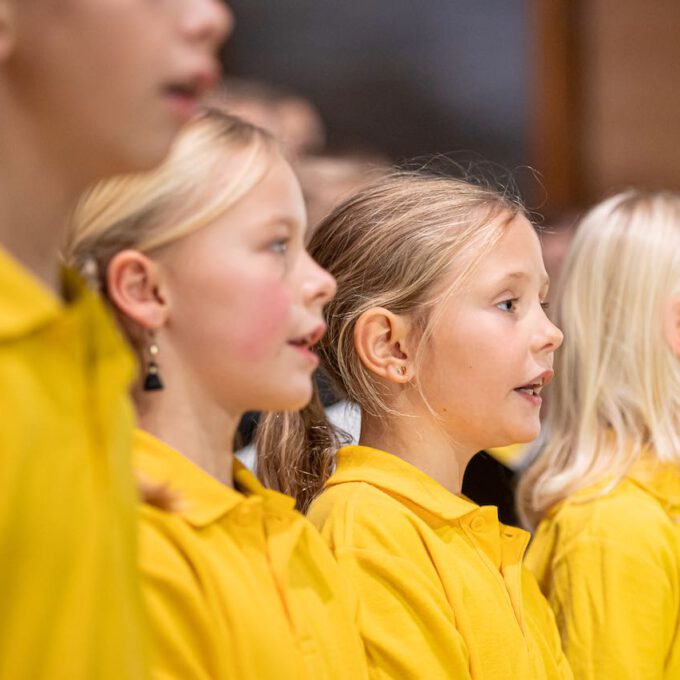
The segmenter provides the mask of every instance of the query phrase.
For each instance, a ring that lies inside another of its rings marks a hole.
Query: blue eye
[[[278,255],[282,255],[286,253],[288,249],[289,239],[285,238],[283,239],[278,239],[271,243],[270,248],[272,252]]]
[[[508,312],[513,312],[516,310],[518,298],[514,298],[512,299],[504,300],[496,305],[496,307],[503,311]]]

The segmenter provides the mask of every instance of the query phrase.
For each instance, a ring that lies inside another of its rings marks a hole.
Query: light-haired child
[[[359,445],[340,448],[338,438],[315,403],[300,414],[268,414],[259,435],[259,472],[267,482],[295,496],[326,540],[360,597],[360,624],[372,678],[523,678],[571,678],[551,611],[522,561],[529,534],[499,523],[495,507],[480,507],[460,495],[462,475],[471,456],[485,448],[532,440],[539,432],[540,391],[551,378],[553,354],[563,338],[542,309],[548,286],[537,235],[519,204],[495,191],[456,179],[417,173],[395,173],[349,199],[321,223],[310,242],[310,254],[337,279],[338,293],[324,311],[329,330],[319,346],[323,369],[340,395],[359,405],[362,418]]]
[[[590,211],[580,223],[561,276],[556,317],[568,340],[557,357],[557,378],[551,395],[541,448],[524,475],[519,488],[519,508],[529,526],[538,528],[527,559],[555,612],[566,652],[577,678],[616,680],[632,678],[669,679],[680,677],[680,391],[680,196],[669,193],[647,193],[631,190],[605,200]]]
[[[148,496],[140,511],[142,585],[150,614],[154,678],[359,680],[366,675],[365,657],[355,622],[355,606],[329,550],[309,522],[293,509],[293,499],[265,489],[233,458],[232,442],[240,417],[248,410],[302,408],[312,395],[311,376],[319,361],[312,348],[324,333],[322,309],[335,292],[334,279],[310,259],[304,247],[306,217],[300,185],[272,137],[252,125],[217,111],[208,111],[183,131],[166,162],[154,173],[101,183],[84,199],[75,214],[69,253],[78,268],[98,270],[102,287],[139,355],[141,370],[134,394],[139,426],[134,442],[134,465]]]
[[[218,0],[179,0],[170,3],[141,0],[0,0],[0,412],[3,420],[0,437],[0,678],[27,679],[141,678],[146,676],[134,542],[134,487],[130,469],[131,414],[126,395],[132,368],[128,352],[102,306],[73,273],[59,271],[58,252],[68,214],[88,184],[105,176],[149,168],[161,161],[178,129],[197,107],[198,98],[215,79],[217,47],[229,29],[230,15]]]

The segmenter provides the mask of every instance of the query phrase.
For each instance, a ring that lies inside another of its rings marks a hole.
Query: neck
[[[233,487],[233,440],[241,414],[229,414],[207,401],[200,391],[194,389],[188,384],[181,384],[181,376],[172,376],[172,382],[168,383],[169,377],[163,376],[165,388],[159,391],[145,392],[138,386],[134,395],[137,408],[138,423],[141,428],[173,447],[196,465],[225,485]]]
[[[58,292],[58,251],[62,241],[65,222],[69,212],[85,186],[69,175],[69,165],[58,154],[52,153],[41,137],[41,131],[32,126],[30,117],[12,102],[0,86],[0,108],[3,118],[0,127],[0,235],[0,244],[50,289]]]
[[[378,418],[368,415],[362,415],[360,444],[383,450],[395,455],[419,469],[448,490],[457,495],[461,493],[463,476],[468,463],[478,450],[474,447],[457,442],[429,415],[415,416],[400,416],[385,418]]]

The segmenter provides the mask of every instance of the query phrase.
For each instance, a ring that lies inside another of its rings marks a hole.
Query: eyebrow
[[[308,230],[306,223],[301,223],[293,217],[281,214],[276,214],[262,224],[262,230],[268,232],[273,232],[276,230],[277,232],[283,228],[291,235],[297,232],[299,233],[302,239],[306,238],[307,228]]]
[[[276,214],[271,217],[271,218],[266,220],[265,225],[271,227],[282,225],[291,228],[295,227],[298,223],[297,221],[289,216]]]
[[[531,278],[526,272],[512,272],[505,275],[499,279],[498,284],[503,283],[508,280],[525,280]],[[547,274],[541,276],[540,284],[542,288],[550,285],[550,280]]]

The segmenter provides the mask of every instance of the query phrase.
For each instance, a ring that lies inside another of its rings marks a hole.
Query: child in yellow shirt
[[[542,305],[549,287],[537,236],[519,204],[489,189],[450,178],[399,172],[350,198],[321,223],[310,242],[310,254],[336,277],[339,293],[324,310],[329,329],[320,346],[321,364],[340,395],[359,405],[362,419],[359,446],[339,447],[339,439],[318,409],[306,408],[301,415],[268,414],[260,434],[260,473],[271,484],[294,495],[320,530],[359,595],[361,629],[373,679],[446,679],[571,678],[551,611],[522,562],[529,534],[499,523],[495,507],[479,507],[461,495],[461,480],[468,461],[478,450],[532,440],[539,432],[540,391],[552,376],[552,357],[563,336],[547,318]]]
[[[105,176],[148,169],[162,160],[188,111],[211,80],[216,64],[214,53],[228,27],[229,15],[212,0],[166,4],[135,0],[0,0],[0,414],[0,677],[14,680],[146,678],[144,640],[135,559],[134,488],[130,467],[132,415],[126,396],[133,369],[131,357],[101,304],[72,272],[60,272],[58,257],[66,217],[87,185]],[[179,108],[174,85],[186,81],[198,66],[205,75]]]
[[[76,210],[69,252],[77,267],[100,272],[100,283],[140,356],[141,371],[134,393],[139,425],[134,444],[134,465],[146,490],[146,501],[140,509],[141,561],[144,594],[150,614],[154,678],[284,680],[362,679],[366,673],[364,653],[355,623],[355,605],[334,560],[315,529],[294,508],[293,499],[265,489],[234,458],[231,443],[243,412],[264,408],[299,409],[312,396],[311,376],[318,363],[313,348],[325,331],[321,311],[336,290],[333,278],[310,259],[304,247],[306,217],[300,185],[272,137],[252,125],[216,111],[207,111],[184,130],[166,161],[155,173],[112,181],[95,187]]]
[[[529,526],[538,527],[527,560],[555,611],[566,653],[578,678],[588,680],[668,680],[680,677],[680,400],[680,195],[629,191],[614,196],[592,209],[580,224],[562,273],[556,317],[569,340],[558,355],[558,375],[548,410],[545,433],[535,459],[525,472],[519,490],[520,509]]]

